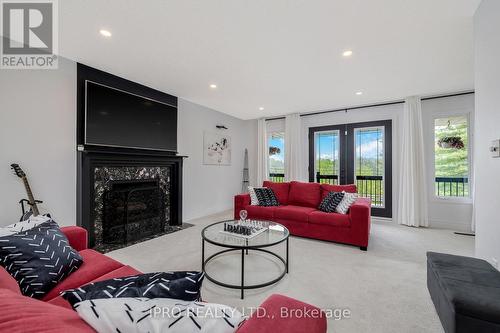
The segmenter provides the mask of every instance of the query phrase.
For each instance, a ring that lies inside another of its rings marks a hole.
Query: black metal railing
[[[383,176],[366,176],[356,175],[356,181],[357,191],[360,196],[370,198],[373,206],[380,207],[384,205],[384,191]]]
[[[442,197],[451,196],[464,197],[469,196],[469,185],[467,177],[435,177],[435,191],[436,195]]]
[[[285,181],[285,177],[284,173],[270,173],[269,176],[269,180],[273,182],[283,182]]]
[[[366,197],[371,199],[373,207],[374,206],[380,207],[384,205],[384,197],[383,176],[356,176],[356,183],[358,194],[362,197]],[[316,174],[316,182],[324,184],[336,185],[339,184],[339,179],[338,175],[323,175],[318,172]]]
[[[323,184],[329,184],[334,185],[338,184],[338,175],[321,175],[318,171],[316,174],[316,182]]]

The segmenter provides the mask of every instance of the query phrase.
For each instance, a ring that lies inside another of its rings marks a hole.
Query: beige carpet
[[[367,252],[361,251],[356,247],[294,237],[290,238],[290,272],[279,283],[266,288],[246,291],[245,300],[240,300],[240,291],[223,288],[205,280],[202,293],[205,300],[229,305],[248,311],[247,307],[256,307],[272,293],[281,293],[327,309],[350,309],[351,315],[350,319],[328,320],[328,332],[443,332],[426,287],[425,251],[435,251],[472,256],[474,249],[474,237],[456,235],[447,230],[409,228],[388,223],[372,223],[370,244]],[[109,253],[114,258],[145,272],[172,270],[201,270],[201,229],[210,223],[228,218],[232,215],[228,212],[190,221],[196,226]],[[254,283],[278,274],[279,267],[273,259],[250,254],[246,260],[246,281]],[[236,284],[240,277],[239,255],[225,255],[206,268],[213,275]],[[275,247],[284,254],[284,245]],[[209,246],[207,252],[213,251],[215,247]]]

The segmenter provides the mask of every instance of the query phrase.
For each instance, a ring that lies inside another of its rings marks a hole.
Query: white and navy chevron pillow
[[[269,188],[254,188],[255,193],[258,200],[258,205],[261,206],[279,206],[279,203],[275,194],[273,190]]]
[[[244,321],[244,317],[239,311],[224,305],[207,303],[191,302],[165,298],[148,299],[142,298],[114,298],[112,299],[101,299],[84,301],[75,305],[75,309],[82,318],[99,333],[117,332],[172,333],[198,333],[202,332],[235,333]]]
[[[8,236],[0,237],[0,263],[6,270],[11,275],[17,280],[23,295],[39,299],[52,289],[60,282],[79,268],[83,261],[79,253],[71,247],[65,235],[61,232],[57,223],[52,220],[51,220],[28,230]]]
[[[342,200],[338,205],[336,209],[337,212],[343,214],[347,214],[348,211],[351,206],[356,200],[358,198],[358,194],[356,193],[351,193],[343,192],[344,196]]]
[[[204,276],[203,272],[190,272],[183,271],[179,272],[163,272],[143,274],[119,278],[115,278],[88,284],[79,288],[67,290],[60,294],[72,305],[82,301],[109,298],[137,297],[154,298],[172,298],[187,301],[196,301],[201,299],[200,292]]]
[[[337,211],[335,210],[342,200],[344,196],[344,192],[329,192],[325,198],[323,199],[318,208],[321,211],[329,213],[333,213]]]

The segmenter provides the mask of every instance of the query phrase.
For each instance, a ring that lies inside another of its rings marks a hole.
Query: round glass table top
[[[232,248],[258,248],[272,246],[285,241],[289,236],[289,232],[287,228],[281,224],[270,221],[254,220],[246,220],[246,222],[257,222],[259,226],[263,226],[265,230],[250,238],[246,238],[236,235],[224,231],[224,224],[227,223],[235,225],[238,225],[239,221],[237,220],[229,220],[215,223],[205,227],[202,231],[202,236],[205,241],[220,246]]]

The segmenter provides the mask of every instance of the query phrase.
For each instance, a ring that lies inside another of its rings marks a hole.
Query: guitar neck
[[[40,215],[39,211],[32,192],[30,186],[28,182],[27,177],[23,177],[22,179],[27,193],[28,199],[32,207],[33,215],[36,216]]]

